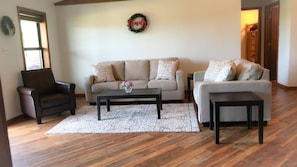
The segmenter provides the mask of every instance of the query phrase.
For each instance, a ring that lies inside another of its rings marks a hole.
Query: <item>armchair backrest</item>
[[[21,71],[24,87],[32,88],[37,90],[39,94],[46,94],[51,93],[56,91],[55,82],[54,76],[52,71],[51,68],[46,68],[44,69],[33,70],[25,71]]]

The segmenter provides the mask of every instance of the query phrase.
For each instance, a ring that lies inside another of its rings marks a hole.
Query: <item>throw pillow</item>
[[[94,83],[95,81],[95,83],[102,82],[110,82],[115,81],[115,80],[112,69],[112,65],[110,64],[98,64],[96,65],[92,65],[95,77]]]
[[[239,80],[259,80],[261,77],[264,70],[263,69],[260,65],[249,61],[244,59],[239,59],[241,60],[236,60],[237,67],[236,68],[237,70],[236,75],[236,79]]]
[[[175,80],[175,77],[178,65],[178,61],[164,60],[159,60],[157,73],[156,80]]]
[[[209,82],[216,82],[233,80],[235,76],[236,72],[236,68],[235,63],[231,60],[218,61],[210,60],[209,65],[205,73],[204,80],[204,81]]]

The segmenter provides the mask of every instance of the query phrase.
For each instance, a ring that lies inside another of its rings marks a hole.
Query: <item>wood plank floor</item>
[[[297,166],[297,99],[297,90],[287,90],[273,86],[272,120],[264,128],[264,145],[258,144],[258,132],[256,126],[251,130],[247,130],[245,126],[226,126],[221,129],[220,145],[214,144],[214,131],[210,131],[207,127],[200,126],[201,132],[197,133],[142,133],[120,134],[77,134],[55,135],[45,135],[45,132],[69,115],[68,111],[59,116],[51,116],[44,119],[42,124],[38,126],[32,118],[21,118],[14,123],[8,126],[8,130],[13,163],[14,167],[71,166],[145,166],[151,167],[156,166],[254,166],[282,166],[289,167]],[[77,99],[78,108],[85,105],[85,101],[82,97]]]

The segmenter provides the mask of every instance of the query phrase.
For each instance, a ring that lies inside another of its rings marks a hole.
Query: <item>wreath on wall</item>
[[[146,16],[142,14],[138,13],[137,13],[133,15],[129,18],[128,22],[128,26],[129,30],[135,33],[137,33],[141,32],[145,30],[148,24]]]
[[[1,28],[3,33],[8,36],[11,36],[15,34],[15,27],[12,20],[11,21],[10,17],[6,16],[3,16],[1,20]]]

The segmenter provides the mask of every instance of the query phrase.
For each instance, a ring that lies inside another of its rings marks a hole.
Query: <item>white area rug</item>
[[[68,133],[120,133],[143,132],[199,132],[199,128],[197,118],[195,113],[193,104],[189,103],[171,103],[169,104],[163,104],[163,110],[161,110],[161,119],[157,119],[157,109],[155,104],[148,104],[126,105],[111,105],[111,111],[107,112],[105,105],[101,106],[101,119],[102,120],[98,121],[97,116],[97,106],[84,106],[76,111],[76,115],[72,115],[66,118],[54,127],[47,132],[47,134]]]

